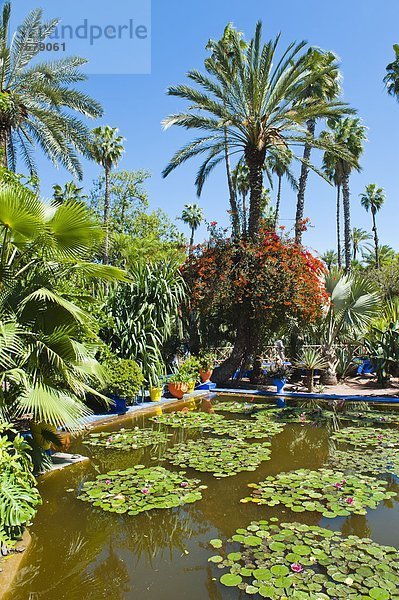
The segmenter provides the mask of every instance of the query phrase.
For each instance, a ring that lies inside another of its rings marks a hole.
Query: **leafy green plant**
[[[198,356],[199,367],[201,371],[208,371],[213,369],[214,368],[215,360],[215,356],[213,353],[209,352],[203,352]]]
[[[347,516],[352,513],[359,514],[367,514],[367,507],[374,508],[383,500],[395,497],[397,493],[387,491],[387,482],[360,475],[346,475],[342,472],[328,469],[322,469],[315,471],[302,469],[288,473],[280,473],[275,476],[270,476],[258,484],[248,484],[253,490],[252,496],[242,499],[242,503],[253,502],[259,505],[276,506],[281,504],[289,508],[294,512],[316,511],[322,513],[323,517],[332,518],[339,516]]]
[[[225,586],[241,590],[250,596],[266,598],[294,597],[299,599],[314,598],[341,598],[358,597],[379,600],[388,600],[395,597],[399,582],[399,554],[397,548],[384,546],[375,543],[370,539],[362,539],[353,535],[345,539],[340,532],[304,524],[283,522],[278,524],[278,519],[273,517],[268,520],[252,522],[246,527],[239,528],[227,544],[218,539],[211,540],[210,545],[218,551],[217,555],[209,558],[209,562],[226,572],[220,576],[220,583]]]
[[[399,321],[390,323],[385,330],[373,326],[364,342],[366,348],[370,359],[375,367],[379,383],[385,383],[389,381],[392,374],[398,369],[399,363]]]
[[[181,383],[188,384],[192,382],[192,375],[190,372],[186,372],[179,369],[174,373],[172,375],[168,376],[168,383],[172,383],[177,384]]]
[[[194,356],[192,356],[185,360],[179,367],[179,373],[186,373],[190,378],[190,382],[197,382],[199,379],[200,363],[199,359]]]
[[[124,399],[130,403],[134,402],[142,386],[144,378],[141,370],[139,366],[134,360],[114,358],[105,363],[105,372],[106,390],[108,394],[116,395]]]
[[[29,447],[26,441],[11,428],[4,423],[0,428],[0,545],[9,545],[21,536],[25,527],[34,517],[41,500],[39,493],[36,487],[36,482],[32,474],[33,466],[29,454]]]
[[[98,507],[107,512],[134,515],[153,509],[173,508],[198,501],[203,497],[201,491],[207,487],[202,485],[198,479],[185,478],[185,471],[175,473],[158,466],[146,469],[143,465],[135,465],[134,467],[123,471],[113,471],[97,477],[95,481],[86,482],[78,498],[83,501],[92,503],[94,507]]]
[[[320,370],[324,369],[327,365],[327,361],[319,349],[310,347],[306,347],[308,348],[303,348],[295,363],[297,367],[305,369],[308,373],[307,379],[308,387],[308,392],[311,393],[314,391],[314,374],[315,370]]]

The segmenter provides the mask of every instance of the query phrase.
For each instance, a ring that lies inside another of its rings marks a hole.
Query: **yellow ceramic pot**
[[[150,398],[152,402],[156,402],[160,401],[162,397],[162,393],[163,389],[162,387],[151,387],[149,391],[150,391]]]

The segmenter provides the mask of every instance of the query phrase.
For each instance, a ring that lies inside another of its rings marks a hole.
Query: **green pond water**
[[[377,543],[399,547],[399,503],[396,499],[383,501],[376,510],[368,510],[367,516],[354,515],[329,519],[321,517],[318,513],[293,513],[283,506],[273,507],[241,504],[239,500],[249,494],[247,484],[259,481],[270,475],[302,468],[319,469],[328,458],[330,434],[326,427],[299,423],[289,423],[282,432],[271,439],[271,460],[263,462],[254,472],[245,472],[223,479],[215,479],[212,475],[188,469],[186,475],[200,479],[209,488],[204,490],[202,500],[176,509],[151,511],[134,516],[107,513],[77,499],[82,483],[113,469],[125,469],[136,464],[151,465],[159,464],[171,470],[180,470],[161,460],[166,445],[141,450],[122,451],[84,446],[81,439],[74,441],[72,450],[90,457],[90,461],[46,476],[38,484],[44,501],[31,529],[33,541],[14,586],[5,600],[115,600],[143,598],[153,600],[235,600],[249,597],[236,588],[227,588],[219,583],[220,571],[207,560],[216,552],[208,545],[212,538],[228,539],[238,527],[245,527],[252,521],[277,517],[283,521],[294,521],[341,531],[343,535],[354,535],[371,538]],[[184,429],[161,427],[171,433],[167,446],[190,439],[210,435]],[[123,422],[123,427],[160,427],[144,416]],[[399,492],[399,485],[394,477],[389,476],[389,490]],[[199,411],[209,411],[210,400],[199,401]],[[227,419],[251,418],[225,413]],[[113,425],[103,429],[114,431],[121,427]],[[218,400],[225,401],[229,398],[220,396]]]

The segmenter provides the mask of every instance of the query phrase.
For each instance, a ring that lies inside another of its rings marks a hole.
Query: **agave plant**
[[[325,357],[321,353],[320,349],[309,347],[305,347],[307,348],[303,348],[295,363],[297,367],[305,369],[308,373],[307,381],[308,385],[308,392],[313,394],[314,384],[314,374],[316,370],[321,370],[327,367],[327,361]]]
[[[90,325],[89,316],[68,298],[57,291],[60,281],[74,278],[88,283],[101,279],[112,280],[125,277],[120,270],[88,262],[86,258],[101,243],[103,234],[100,226],[92,220],[87,209],[81,203],[67,202],[59,206],[48,205],[35,194],[20,186],[0,186],[0,418],[10,420],[23,414],[38,422],[75,429],[81,427],[84,419],[90,412],[84,403],[86,392],[94,392],[91,384],[102,379],[101,368],[94,358],[95,348],[81,343],[81,331]]]

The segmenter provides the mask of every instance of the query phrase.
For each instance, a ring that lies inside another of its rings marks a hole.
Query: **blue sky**
[[[191,138],[191,134],[175,128],[163,133],[160,123],[165,116],[184,108],[184,102],[165,94],[168,85],[185,82],[185,72],[192,68],[201,68],[206,55],[205,46],[209,38],[218,38],[229,20],[250,38],[257,20],[263,20],[265,39],[282,32],[281,48],[294,40],[305,39],[311,44],[337,53],[341,60],[345,100],[357,109],[368,129],[368,140],[362,160],[363,172],[352,177],[352,225],[369,229],[370,218],[360,206],[358,195],[367,183],[374,182],[385,188],[388,199],[379,217],[381,243],[391,244],[398,252],[397,227],[399,160],[399,104],[387,95],[382,82],[386,64],[393,59],[392,43],[399,42],[399,1],[386,0],[382,3],[374,0],[337,0],[330,2],[315,0],[290,1],[252,0],[204,0],[184,3],[179,0],[153,0],[151,33],[152,55],[151,73],[147,75],[90,75],[84,89],[101,102],[105,110],[103,122],[119,128],[126,141],[126,152],[120,167],[126,169],[147,169],[153,174],[148,186],[152,207],[162,207],[172,218],[180,214],[183,204],[197,201],[193,182],[199,163],[195,161],[177,170],[164,181],[160,173],[175,150]],[[306,245],[322,252],[335,245],[335,191],[327,184],[311,173],[307,192],[305,214],[310,217],[312,226],[305,236]],[[207,219],[227,224],[228,197],[224,170],[221,166],[209,179],[199,203],[203,207]],[[39,164],[43,195],[50,195],[52,183],[61,183],[72,178],[64,172],[56,170],[40,157]],[[281,223],[291,228],[295,212],[295,195],[285,186],[282,202]],[[16,9],[21,14],[33,6],[40,6],[40,0],[15,0]],[[85,163],[85,184],[89,185],[99,170],[94,164]],[[52,12],[45,10],[49,17],[61,15],[66,6],[58,0],[52,0]],[[126,58],[123,48],[115,43],[109,50],[114,53],[115,65]],[[68,4],[69,10],[79,14],[81,4],[72,0]],[[124,9],[132,5],[123,0]],[[321,158],[315,152],[315,164]],[[199,241],[206,231],[200,230]]]

